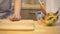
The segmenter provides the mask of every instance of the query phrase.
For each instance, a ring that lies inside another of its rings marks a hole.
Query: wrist
[[[14,12],[14,14],[19,14],[20,16],[20,12]]]

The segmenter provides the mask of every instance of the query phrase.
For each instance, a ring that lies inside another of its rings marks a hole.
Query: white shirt
[[[47,13],[51,12],[56,13],[58,11],[60,4],[59,6],[60,0],[46,0],[46,11]]]

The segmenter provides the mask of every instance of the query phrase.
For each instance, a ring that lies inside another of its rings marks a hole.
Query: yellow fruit
[[[50,16],[49,14],[47,18],[45,18],[45,24],[47,25],[51,25],[57,21],[57,16],[52,14],[50,14]]]

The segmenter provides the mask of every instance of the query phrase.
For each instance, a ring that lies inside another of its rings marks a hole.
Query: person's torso
[[[9,15],[11,11],[8,10],[11,9],[11,2],[13,1],[9,0],[0,0],[0,18],[5,18],[9,16],[7,15]]]

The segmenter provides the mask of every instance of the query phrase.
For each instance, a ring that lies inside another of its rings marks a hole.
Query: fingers
[[[19,21],[21,19],[19,18],[13,17],[12,19],[10,16],[10,20],[13,21]]]
[[[22,18],[20,17],[22,16],[18,15],[13,14],[12,17],[11,15],[9,19],[12,21],[18,21]]]

